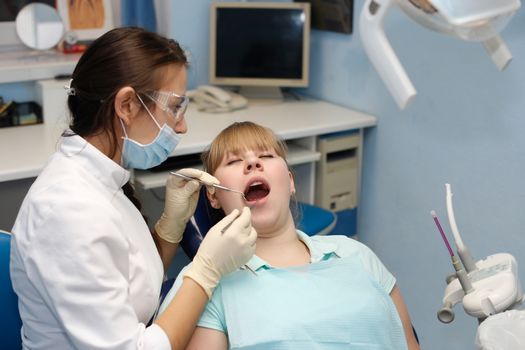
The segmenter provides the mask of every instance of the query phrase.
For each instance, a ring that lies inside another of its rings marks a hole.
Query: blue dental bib
[[[207,315],[201,319],[200,326],[206,327],[206,318],[214,315],[218,318],[227,334],[231,349],[344,349],[367,350],[407,350],[406,341],[400,318],[391,298],[365,270],[360,259],[352,257],[336,258],[303,266],[283,269],[273,268],[267,270],[259,269],[256,277],[247,271],[240,270],[224,278],[221,282],[208,306]]]

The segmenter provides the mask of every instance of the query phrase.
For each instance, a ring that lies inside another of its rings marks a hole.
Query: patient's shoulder
[[[373,279],[379,283],[386,293],[390,293],[396,281],[395,277],[391,274],[378,257],[368,246],[354,239],[344,236],[331,235],[329,236],[316,236],[312,237],[312,241],[319,242],[318,244],[333,245],[331,248],[334,253],[340,258],[356,258],[361,262],[361,266],[368,272]],[[348,261],[355,261],[354,259]]]

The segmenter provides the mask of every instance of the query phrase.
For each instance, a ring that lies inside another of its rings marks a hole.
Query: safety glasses
[[[184,117],[189,101],[189,97],[179,95],[173,92],[165,91],[150,91],[143,94],[154,102],[164,111],[172,114],[176,121],[177,122]]]

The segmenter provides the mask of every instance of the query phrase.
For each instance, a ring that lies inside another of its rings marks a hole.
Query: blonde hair
[[[236,122],[232,124],[219,133],[217,137],[213,140],[208,149],[202,153],[201,158],[205,169],[208,173],[213,174],[222,161],[225,155],[230,154],[237,154],[247,149],[264,151],[273,150],[282,158],[286,161],[287,147],[284,141],[282,140],[270,129],[252,122],[246,121],[242,122]]]
[[[247,149],[254,150],[264,150],[262,151],[274,150],[286,163],[290,172],[293,173],[286,160],[288,150],[285,142],[281,139],[270,129],[252,122],[246,121],[242,122],[236,122],[232,124],[219,133],[212,142],[207,150],[201,154],[201,158],[205,171],[213,175],[221,163],[225,155],[230,154],[237,154]],[[290,203],[290,209],[295,223],[300,222],[302,214],[294,195],[293,194]],[[218,210],[213,209],[216,212],[208,215],[216,216]]]

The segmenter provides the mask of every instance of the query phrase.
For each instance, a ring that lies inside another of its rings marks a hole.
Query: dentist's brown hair
[[[188,63],[185,53],[177,42],[140,28],[132,27],[120,27],[107,32],[90,44],[87,50],[81,57],[73,72],[72,77],[71,87],[75,89],[75,94],[68,97],[68,106],[71,113],[70,129],[76,134],[83,137],[106,133],[111,145],[109,157],[115,156],[118,147],[117,136],[114,123],[116,116],[114,108],[114,99],[116,94],[121,88],[129,86],[139,93],[159,89],[162,82],[165,66],[174,64],[187,67]],[[146,99],[142,99],[149,104],[154,103]]]

